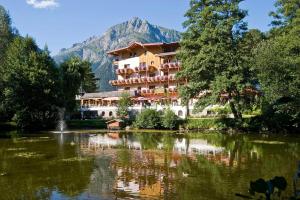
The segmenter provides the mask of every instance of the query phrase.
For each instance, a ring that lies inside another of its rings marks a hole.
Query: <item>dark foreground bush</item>
[[[300,99],[294,98],[285,97],[278,100],[273,104],[265,106],[263,110],[263,114],[261,117],[262,124],[263,128],[269,131],[276,132],[281,132],[296,133],[300,131]]]

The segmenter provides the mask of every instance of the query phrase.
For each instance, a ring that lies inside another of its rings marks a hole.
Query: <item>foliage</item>
[[[14,31],[11,25],[11,19],[9,15],[5,9],[0,5],[0,50],[1,48],[0,55],[0,65],[3,64],[4,59],[6,50],[13,37],[13,31]]]
[[[279,0],[277,4],[281,6],[279,9],[285,20],[284,27],[281,27],[281,33],[271,37],[268,41],[262,42],[255,51],[254,65],[256,69],[261,88],[264,93],[263,112],[265,123],[268,129],[275,130],[282,130],[295,131],[300,128],[300,46],[300,12],[299,3]],[[295,12],[293,8],[297,8]]]
[[[137,115],[135,123],[135,126],[139,127],[137,128],[151,129],[155,129],[161,127],[161,117],[159,112],[153,109],[146,109],[141,112],[141,113]]]
[[[64,61],[60,66],[60,73],[62,93],[61,98],[62,96],[62,104],[64,108],[66,108],[67,113],[68,112],[73,112],[76,106],[75,96],[80,92],[80,89],[87,92],[93,92],[96,88],[95,79],[93,73],[91,72],[90,63],[87,61],[83,61],[79,58],[77,57],[73,57],[68,60]]]
[[[229,104],[225,104],[224,106],[216,106],[208,110],[210,111],[214,114],[219,115],[227,115],[231,113],[231,110]]]
[[[32,38],[15,37],[13,41],[9,46],[6,53],[5,68],[2,68],[4,84],[5,85],[4,94],[4,104],[14,112],[14,119],[19,127],[24,128],[41,128],[52,124],[55,120],[56,107],[58,104],[58,72],[54,62],[51,58],[48,51],[40,50],[35,43]]]
[[[11,26],[11,21],[10,17],[5,9],[0,5],[0,73],[3,74],[5,55],[7,49],[13,37],[13,29]],[[8,119],[11,114],[8,110],[3,102],[4,102],[4,83],[3,76],[0,76],[0,120],[3,121],[9,120]]]
[[[132,104],[132,102],[130,98],[130,94],[125,92],[121,94],[121,97],[119,101],[118,100],[118,104],[117,115],[122,119],[124,119],[129,117],[129,108]]]
[[[215,129],[219,130],[223,130],[234,129],[238,128],[244,131],[258,131],[261,127],[261,123],[259,124],[257,123],[258,117],[249,118],[245,118],[243,119],[243,123],[238,122],[234,119],[232,118],[222,117],[220,118],[190,118],[186,121],[185,126],[187,129],[192,130],[198,129],[203,130]]]
[[[192,129],[213,129],[218,128],[217,119],[218,118],[200,118],[196,119],[190,118],[187,121],[186,125],[185,123],[186,128],[191,130]]]
[[[183,34],[179,58],[183,64],[183,68],[178,74],[178,78],[189,78],[189,84],[180,88],[181,97],[186,101],[192,97],[197,97],[201,92],[206,91],[206,95],[198,100],[197,107],[203,108],[209,104],[223,103],[228,101],[232,112],[236,120],[242,120],[242,111],[255,101],[254,95],[249,95],[244,91],[247,89],[254,89],[256,85],[256,81],[255,77],[251,76],[253,73],[249,65],[248,59],[251,55],[251,46],[255,45],[251,41],[261,40],[257,33],[246,33],[247,27],[243,20],[247,13],[239,8],[239,4],[243,0],[233,0],[207,1],[191,0],[190,8],[185,15],[188,19],[183,23],[187,30]]]
[[[278,26],[284,26],[291,22],[296,16],[298,11],[300,8],[300,4],[299,0],[277,0],[275,4],[275,7],[278,9],[275,11],[273,11],[269,14],[275,19],[272,21],[272,25],[277,27]]]
[[[174,129],[178,126],[179,120],[177,116],[172,110],[168,108],[168,109],[165,110],[161,119],[162,128],[163,127],[167,129],[171,129],[170,130]]]

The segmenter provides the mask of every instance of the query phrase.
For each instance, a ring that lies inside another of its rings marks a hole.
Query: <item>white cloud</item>
[[[41,9],[48,8],[52,8],[57,7],[59,6],[59,2],[58,4],[57,0],[26,0],[27,4],[28,4],[34,7],[35,8]]]

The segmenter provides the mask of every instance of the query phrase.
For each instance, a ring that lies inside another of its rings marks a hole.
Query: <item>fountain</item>
[[[58,130],[61,132],[59,133],[63,133],[66,128],[66,125],[64,120],[60,120],[58,123]]]
[[[60,108],[58,113],[59,119],[57,127],[57,131],[54,131],[54,133],[59,133],[63,134],[64,133],[68,133],[68,131],[65,131],[67,127],[67,126],[64,119],[65,112],[65,108]]]

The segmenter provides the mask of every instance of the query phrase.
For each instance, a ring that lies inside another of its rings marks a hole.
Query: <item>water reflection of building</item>
[[[176,193],[174,184],[175,180],[183,176],[181,173],[178,173],[178,168],[185,158],[197,161],[198,155],[216,164],[220,164],[228,166],[232,166],[236,165],[235,157],[230,151],[226,151],[224,147],[219,147],[214,145],[203,139],[196,139],[182,138],[172,139],[170,143],[166,144],[162,142],[163,137],[157,140],[149,146],[144,144],[147,140],[141,140],[140,136],[115,133],[110,133],[103,135],[95,135],[90,137],[86,143],[81,143],[81,148],[82,152],[110,157],[109,169],[114,172],[115,176],[111,187],[117,197],[126,198],[132,198],[139,197],[144,199],[151,198],[161,198],[167,195],[172,195]],[[149,139],[147,134],[148,142],[153,140]]]
[[[237,160],[242,161],[244,158],[238,159],[237,158],[238,155],[234,152],[227,150],[223,147],[217,146],[209,143],[207,140],[201,139],[179,138],[175,139],[172,148],[172,160],[169,166],[175,167],[179,164],[182,156],[186,156],[193,160],[197,159],[197,155],[203,155],[206,159],[211,161],[217,164],[222,164],[228,166],[237,166]],[[122,136],[118,133],[110,133],[103,135],[95,135],[90,137],[87,142],[81,144],[81,150],[83,151],[92,153],[99,152],[106,149],[115,149],[119,147],[125,148],[133,150],[139,150],[140,154],[142,154],[148,149],[142,148],[146,145],[141,143],[143,142],[137,138],[133,136],[129,137],[125,135]],[[156,146],[153,146],[152,148],[163,151],[165,147],[166,148],[162,142],[157,142]]]
[[[215,155],[215,154],[223,152],[226,149],[222,147],[217,147],[208,143],[207,140],[199,139],[190,139],[188,142],[188,139],[184,138],[182,139],[176,139],[174,145],[173,150],[184,154],[193,154],[191,153],[199,154],[208,155],[206,154],[211,154]]]
[[[101,135],[95,135],[90,137],[88,141],[89,142],[83,143],[81,145],[81,150],[84,151],[94,151],[112,148],[115,148],[119,146],[126,147],[130,149],[134,149],[138,150],[142,148],[140,142],[130,139],[128,139],[124,137],[120,137],[119,134],[120,133],[107,133],[109,134]]]

